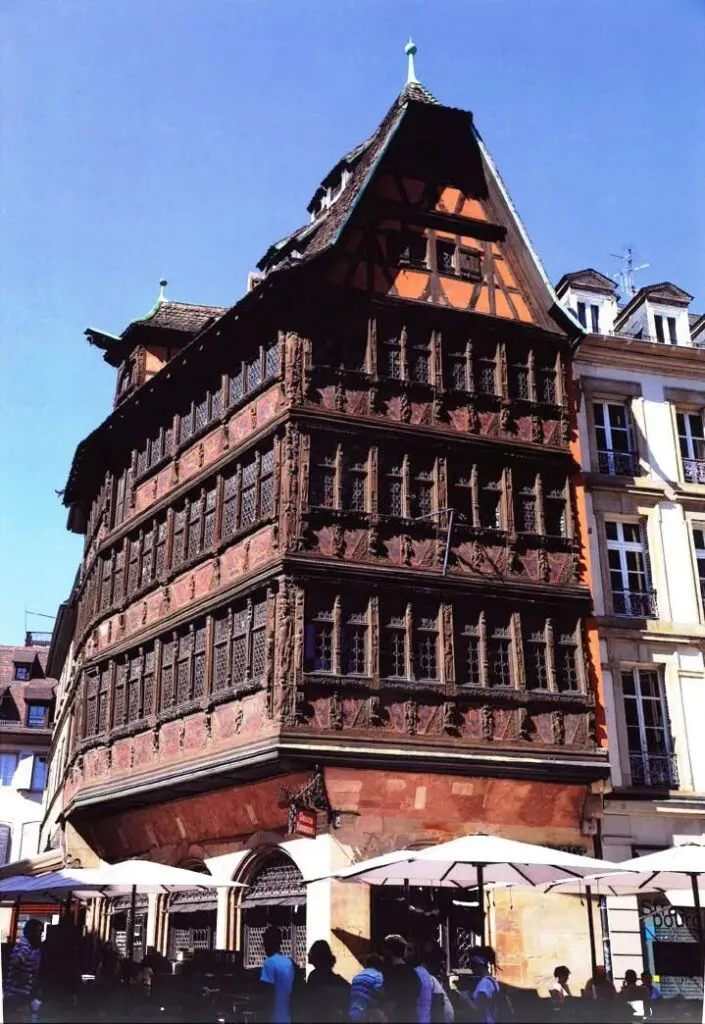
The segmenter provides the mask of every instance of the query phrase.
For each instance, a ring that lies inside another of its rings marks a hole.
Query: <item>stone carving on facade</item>
[[[171,604],[171,589],[168,585],[164,587],[162,595],[162,607],[161,611],[162,617],[169,613]]]
[[[512,415],[511,408],[507,405],[503,405],[500,412],[500,430],[505,434],[510,434],[514,432],[514,421]]]
[[[336,411],[345,413],[347,405],[347,397],[344,383],[341,377],[339,377],[335,384],[334,406]]]
[[[156,500],[158,495],[158,476],[154,476],[152,483],[152,501]]]
[[[179,463],[178,458],[175,457],[171,462],[171,471],[169,485],[169,489],[173,488],[178,485],[179,481]]]
[[[109,646],[112,642],[113,626],[113,620],[112,618],[108,620],[107,629],[107,643]]]
[[[405,390],[401,395],[400,406],[400,417],[402,422],[406,423],[410,423],[411,419],[412,409],[408,394]]]
[[[248,571],[250,566],[251,540],[248,539],[243,546],[243,551],[242,572],[244,573]]]
[[[186,729],[185,720],[186,719],[182,718],[179,721],[178,742],[179,750],[182,751],[184,750],[185,733]]]
[[[148,613],[148,603],[145,599],[142,604],[141,622],[143,626],[147,623]]]
[[[551,574],[550,563],[548,554],[545,548],[541,547],[537,551],[538,571],[540,580],[544,582],[549,582]]]
[[[205,452],[204,448],[203,441],[199,441],[197,449],[198,467],[201,468],[203,467],[205,459]]]
[[[544,439],[543,426],[541,418],[535,415],[531,417],[531,433],[532,441],[537,444],[542,444]]]
[[[444,679],[447,685],[453,681],[455,672],[453,643],[454,639],[453,632],[453,627],[452,606],[448,603],[443,603],[441,607],[441,618],[442,646],[444,661]]]
[[[192,601],[195,599],[196,587],[196,578],[195,573],[192,573],[189,580],[189,600]]]
[[[230,443],[228,423],[225,421],[221,424],[220,435],[220,445],[221,453],[229,449]]]
[[[118,616],[118,639],[122,639],[125,635],[126,631],[126,617],[124,612],[120,612]]]
[[[212,713],[210,709],[207,709],[204,713],[204,746],[210,745],[212,738]]]

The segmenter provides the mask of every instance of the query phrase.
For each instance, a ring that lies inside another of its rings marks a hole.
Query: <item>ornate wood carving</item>
[[[564,745],[565,741],[565,719],[562,711],[553,711],[551,714],[551,723],[553,742],[557,745]]]
[[[487,742],[491,742],[494,738],[494,730],[495,726],[494,717],[494,711],[492,707],[486,705],[482,709],[482,733],[483,739]]]
[[[405,706],[405,727],[408,734],[413,736],[417,733],[419,721],[419,710],[417,702],[412,699],[406,701]]]
[[[443,656],[443,665],[444,681],[447,686],[453,686],[455,682],[454,638],[452,604],[445,602],[441,606],[441,640]]]
[[[331,695],[329,700],[330,714],[330,724],[332,729],[340,731],[343,727],[343,707],[341,698],[338,691],[334,691]]]

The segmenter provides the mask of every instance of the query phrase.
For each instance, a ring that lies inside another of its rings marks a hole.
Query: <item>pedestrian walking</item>
[[[24,925],[22,938],[16,943],[10,955],[5,986],[5,1018],[8,1023],[17,1022],[30,1022],[37,1008],[31,1004],[38,1002],[38,983],[42,952],[42,938],[44,926],[38,919],[30,919]]]
[[[260,976],[265,1002],[265,1020],[271,1024],[291,1024],[291,1008],[295,974],[295,965],[291,959],[281,953],[282,936],[278,928],[270,926],[264,931],[263,942],[266,957],[261,968]]]
[[[384,1003],[383,1008],[388,1020],[394,1024],[407,1024],[416,1020],[417,1006],[420,990],[420,979],[405,959],[407,947],[406,939],[397,933],[386,937],[384,941]]]
[[[554,973],[554,979],[549,988],[549,996],[553,1002],[562,1005],[572,998],[572,994],[569,987],[570,970],[566,965],[556,966]]]
[[[384,979],[382,971],[384,964],[382,957],[376,954],[372,954],[366,958],[364,969],[353,977],[350,992],[349,1021],[354,1022],[368,1022],[374,1019],[379,1020],[379,1016],[382,1012],[382,1002],[384,991]]]
[[[333,971],[337,959],[326,940],[318,940],[310,947],[308,961],[314,968],[307,979],[306,990],[307,1020],[315,1024],[322,1024],[342,1022],[346,1020],[349,1007],[349,995],[350,987],[347,981]]]

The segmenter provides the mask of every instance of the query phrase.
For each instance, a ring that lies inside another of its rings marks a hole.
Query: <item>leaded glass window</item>
[[[488,686],[499,687],[512,686],[512,648],[511,633],[509,627],[496,625],[492,628],[487,644],[488,678]]]
[[[161,707],[164,709],[174,706],[175,701],[174,674],[173,663],[175,648],[174,639],[170,638],[163,641],[162,646],[161,685]]]
[[[329,447],[315,451],[312,461],[310,488],[311,497],[310,504],[314,506],[333,508],[336,503],[336,449],[333,445]]]
[[[367,506],[367,451],[356,449],[349,450],[345,449],[344,505],[345,508],[357,511],[365,511]]]
[[[426,464],[414,462],[412,488],[413,486],[412,509],[411,513],[413,518],[417,518],[430,515],[434,509],[434,466],[432,462]]]
[[[363,676],[368,675],[368,639],[367,616],[366,607],[344,609],[344,618],[342,640],[342,671],[343,675]]]
[[[438,663],[438,627],[437,616],[425,611],[420,614],[417,613],[414,635],[414,674],[416,679],[421,680],[434,681],[439,678]]]
[[[556,646],[556,665],[557,687],[560,692],[572,691],[580,690],[579,649],[577,639],[577,630],[579,625],[576,629],[568,630],[561,629],[558,634]]]
[[[394,462],[388,461],[385,467],[383,482],[383,509],[386,514],[399,517],[404,515],[404,508],[403,465],[400,459]]]
[[[381,676],[389,678],[408,678],[407,659],[408,644],[406,618],[403,610],[399,609],[398,613],[388,614],[382,628],[381,669]]]
[[[526,672],[526,683],[527,689],[549,689],[549,671],[547,633],[545,623],[529,622],[525,626]]]
[[[177,567],[184,561],[185,553],[186,505],[182,505],[175,510],[173,525],[172,555],[171,562],[172,566]]]

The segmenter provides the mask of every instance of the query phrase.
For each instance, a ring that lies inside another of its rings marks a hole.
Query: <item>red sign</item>
[[[295,825],[294,829],[295,833],[305,837],[315,838],[317,834],[317,814],[315,810],[300,809],[295,812]]]

